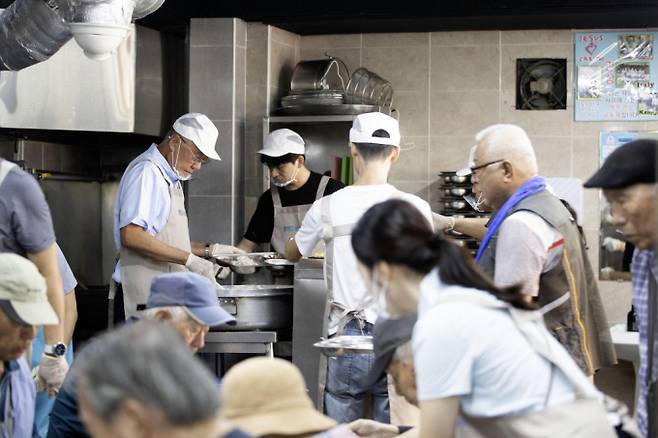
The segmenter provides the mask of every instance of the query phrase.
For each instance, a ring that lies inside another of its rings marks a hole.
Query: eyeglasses
[[[188,146],[187,150],[192,154],[192,159],[195,163],[204,164],[208,161],[208,157],[202,156],[201,157],[190,148]],[[189,143],[183,140],[183,144],[188,145]]]
[[[505,161],[504,159],[500,159],[498,160],[492,161],[481,165],[472,167],[470,168],[471,174],[475,175],[477,170],[479,170],[487,167],[491,165],[499,163]]]

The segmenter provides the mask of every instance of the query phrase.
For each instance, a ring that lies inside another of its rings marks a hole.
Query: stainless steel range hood
[[[52,130],[93,131],[162,135],[164,124],[168,123],[165,105],[163,51],[162,39],[159,32],[139,26],[131,25],[129,34],[113,55],[102,61],[89,60],[73,40],[69,41],[49,59],[19,71],[0,71],[0,128]]]

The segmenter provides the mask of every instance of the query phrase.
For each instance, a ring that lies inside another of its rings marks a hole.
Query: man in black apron
[[[656,323],[658,319],[656,289],[656,280],[658,273],[655,257],[655,246],[658,242],[657,230],[658,226],[656,194],[656,150],[658,144],[655,140],[641,139],[624,144],[610,154],[600,169],[585,183],[585,187],[602,188],[610,207],[613,223],[628,241],[632,242],[636,247],[631,268],[632,276],[632,301],[636,312],[640,338],[639,347],[640,358],[639,379],[640,394],[636,411],[638,426],[643,435],[649,438],[658,438],[658,395],[656,391],[658,352],[656,345]]]
[[[259,151],[262,163],[268,166],[271,179],[271,188],[260,196],[256,210],[251,218],[247,231],[237,247],[252,253],[259,244],[270,242],[274,250],[283,255],[286,243],[299,229],[306,213],[315,201],[344,187],[342,183],[324,175],[309,170],[305,165],[305,143],[300,135],[289,129],[279,129],[270,133],[265,140],[264,148]]]
[[[150,148],[131,162],[121,180],[114,212],[114,241],[119,251],[119,261],[112,279],[122,284],[125,317],[136,316],[137,308],[146,303],[152,278],[162,273],[190,270],[214,281],[220,266],[206,259],[224,253],[232,253],[241,251],[228,245],[195,243],[190,241],[188,224],[181,181],[187,180],[209,160],[221,160],[214,148],[219,132],[208,117],[199,113],[188,113],[177,119],[172,128],[159,145],[152,144]],[[112,290],[109,298],[113,298]]]

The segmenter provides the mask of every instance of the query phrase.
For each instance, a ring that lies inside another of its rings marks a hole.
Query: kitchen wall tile
[[[215,242],[230,243],[232,240],[231,231],[232,233],[231,213],[232,201],[231,196],[190,196],[188,201],[189,205],[189,210],[188,215],[190,230],[190,237],[192,241],[203,242]]]
[[[247,23],[239,18],[234,18],[235,34],[235,42],[238,47],[247,48]]]
[[[598,190],[585,189],[584,192],[584,221],[583,219],[584,228],[589,229],[599,229],[601,220],[600,207],[600,195]]]
[[[358,68],[362,66],[362,62],[361,49],[357,48],[306,48],[302,46],[299,56],[299,61],[309,60],[327,59],[325,53],[341,60],[345,63],[350,75]]]
[[[494,91],[481,91],[475,92],[462,91],[458,92],[431,92],[431,122],[430,131],[432,136],[447,135],[461,136],[474,135],[482,129],[499,121],[499,93]]]
[[[649,121],[645,123],[645,125],[643,129],[649,131],[658,131],[658,121]]]
[[[484,46],[499,45],[500,31],[461,31],[459,32],[431,32],[431,43],[432,47],[439,46],[463,46],[467,45],[474,46]]]
[[[247,40],[249,45],[255,40],[268,40],[268,30],[269,26],[259,22],[247,22]]]
[[[395,91],[423,91],[428,89],[429,63],[428,48],[363,48],[363,66],[391,82],[392,86]]]
[[[271,27],[271,35],[272,41],[289,46],[295,47],[301,45],[301,39],[300,35],[295,34],[276,27]]]
[[[431,53],[431,90],[445,90],[449,91],[468,90],[499,90],[499,47],[481,46],[470,46],[468,47],[433,47]]]
[[[239,120],[245,120],[246,116],[246,72],[247,68],[246,59],[246,49],[238,47],[235,50],[235,76],[234,80],[235,106],[235,113],[234,117]]]
[[[571,166],[572,146],[570,137],[541,137],[530,135],[530,138],[535,151],[540,174],[546,177],[569,177],[572,175]]]
[[[413,33],[377,33],[363,34],[363,47],[427,47],[430,39],[429,33],[423,32],[417,32]]]
[[[552,136],[560,136],[571,137],[572,112],[571,109],[561,110],[517,110],[515,105],[516,103],[516,90],[512,89],[507,89],[502,91],[501,96],[501,122],[515,124],[523,128],[529,135]]]
[[[222,161],[210,161],[194,174],[194,178],[189,183],[188,194],[191,196],[227,196],[231,195],[231,186],[233,179],[232,171],[233,147],[233,124],[229,121],[217,121],[213,120],[219,131],[219,137],[216,145],[216,149]]]
[[[268,48],[269,44],[267,40],[250,40],[247,49],[247,84],[251,85],[262,86],[267,84],[268,64],[267,66],[268,52]]]
[[[573,44],[573,33],[569,30],[522,30],[520,31],[507,31],[501,32],[501,40],[502,44],[540,44],[544,45],[553,44]]]
[[[258,198],[262,194],[264,190],[263,189],[262,178],[255,178],[247,177],[245,184],[245,193],[247,197],[254,197]]]
[[[419,197],[424,200],[429,202],[429,187],[427,181],[398,181],[389,179],[389,183],[395,186],[399,190],[408,193],[413,194]]]
[[[596,137],[574,137],[573,142],[573,175],[585,181],[594,174],[599,167],[599,139]]]
[[[232,109],[231,105],[233,90],[233,47],[191,47],[190,52],[190,63],[196,67],[190,70],[189,94],[189,107],[191,111],[204,113],[210,118],[216,120],[230,120],[232,116]]]
[[[295,48],[272,41],[271,48],[270,85],[288,90],[290,86],[290,82],[292,77],[292,73],[296,64],[295,59]]]
[[[430,162],[429,175],[430,183],[438,179],[438,173],[442,171],[456,171],[466,166],[470,149],[474,143],[474,138],[471,136],[443,136],[439,137],[432,137],[430,142],[429,157]]]
[[[392,166],[389,179],[395,181],[428,181],[428,161],[429,157],[428,146],[428,138],[426,137],[402,137],[403,148],[411,148],[406,150],[401,150],[399,160]]]
[[[627,314],[631,306],[631,282],[605,281],[599,281],[599,290],[606,313],[607,318],[610,325],[625,323]]]
[[[362,45],[362,38],[361,34],[341,34],[339,35],[310,35],[301,37],[301,45],[303,50],[310,49],[348,48],[360,48]]]
[[[426,92],[407,91],[401,91],[399,92],[394,92],[393,99],[393,106],[398,112],[400,124],[400,129],[403,136],[427,136],[429,120],[428,121],[429,105],[429,100]]]
[[[267,86],[250,86],[248,85],[246,89],[246,118],[250,129],[262,128],[262,119],[267,113],[267,105],[268,103]]]
[[[195,47],[211,46],[218,47],[233,47],[233,39],[234,19],[230,18],[194,18],[190,20],[190,46]]]
[[[573,44],[553,44],[541,45],[503,45],[501,49],[501,69],[502,89],[516,89],[516,71],[517,59],[524,58],[546,58],[567,59],[567,89],[571,87],[573,60]]]
[[[243,226],[243,230],[246,231],[249,223],[253,215],[256,210],[258,201],[258,196],[247,196],[245,199],[244,217]]]
[[[596,137],[598,142],[599,135],[602,131],[630,131],[643,130],[644,124],[640,122],[578,122],[574,121],[573,124],[574,128],[573,129],[574,137]],[[598,143],[597,144],[598,149]]]

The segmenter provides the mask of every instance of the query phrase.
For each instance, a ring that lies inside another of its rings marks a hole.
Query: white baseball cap
[[[472,146],[470,150],[469,155],[467,166],[457,171],[456,174],[458,176],[466,176],[471,174],[471,168],[476,166],[475,165],[474,160],[474,156],[476,149],[477,145],[473,146]]]
[[[193,142],[202,153],[209,158],[215,160],[221,160],[215,149],[216,142],[219,134],[218,129],[206,115],[199,113],[187,113],[178,118],[173,124],[173,128],[177,133]]]
[[[302,155],[305,154],[305,143],[301,136],[295,132],[286,128],[273,130],[266,138],[262,149],[257,152],[257,153],[273,157],[280,157],[289,153]]]
[[[369,143],[398,146],[399,148],[401,136],[400,135],[399,124],[397,120],[387,115],[380,112],[372,112],[358,115],[354,121],[349,136],[350,143]],[[389,134],[389,138],[381,137],[373,137],[373,133],[379,130],[384,130]]]
[[[27,259],[13,253],[2,253],[0,257],[0,298],[0,307],[10,319],[19,324],[28,325],[55,325],[59,323],[58,317],[48,300],[45,280],[33,263]]]

